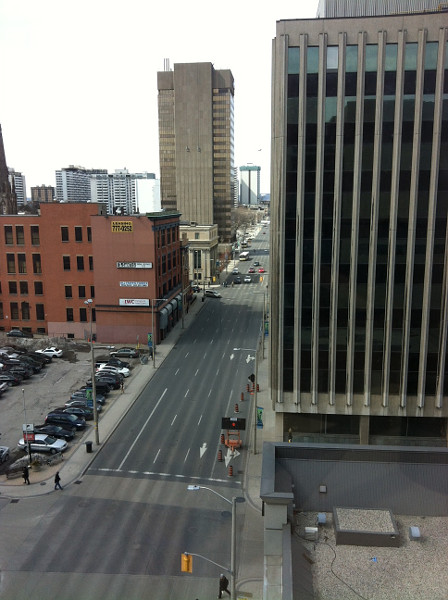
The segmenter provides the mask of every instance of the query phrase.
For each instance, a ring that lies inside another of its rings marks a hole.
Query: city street
[[[265,298],[261,285],[251,284],[219,289],[222,299],[206,299],[203,306],[99,452],[84,475],[62,492],[22,500],[16,505],[0,498],[1,515],[0,538],[2,579],[0,591],[2,598],[94,598],[210,598],[216,596],[219,573],[230,566],[230,542],[231,520],[230,504],[206,490],[187,492],[188,484],[207,486],[229,500],[243,495],[252,410],[249,396],[241,403],[240,397],[254,368],[255,352],[234,349],[255,348],[259,337]],[[226,456],[228,450],[220,444],[221,418],[235,416],[235,403],[239,405],[238,416],[247,419],[247,430],[242,432],[243,448],[228,464],[233,467],[233,475],[229,477],[227,461],[217,461],[218,449]],[[202,555],[217,565],[195,557],[192,575],[180,573],[181,553],[185,551]],[[237,533],[244,529],[245,506],[237,504]]]

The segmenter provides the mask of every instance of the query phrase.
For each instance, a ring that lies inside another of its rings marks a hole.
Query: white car
[[[97,374],[98,373],[104,372],[103,373],[107,372],[115,374],[120,374],[124,376],[124,377],[128,377],[130,375],[130,371],[128,368],[109,365],[105,363],[101,364],[97,370]]]
[[[66,441],[61,439],[57,439],[48,435],[44,434],[35,434],[34,441],[29,442],[32,452],[49,452],[52,454],[65,451],[68,445]],[[28,448],[28,443],[23,438],[19,440],[18,445],[19,448],[26,451]]]
[[[36,350],[37,353],[43,354],[50,357],[58,357],[58,358],[62,356],[63,352],[62,350],[56,347],[46,347],[48,348]]]

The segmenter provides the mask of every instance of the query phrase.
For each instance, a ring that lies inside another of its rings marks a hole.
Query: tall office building
[[[233,107],[234,89],[233,77],[230,70],[215,70],[211,63],[174,64],[174,71],[158,72],[159,149],[160,159],[161,200],[163,208],[181,211],[183,220],[206,225],[217,224],[220,239],[226,243],[232,239],[233,231],[231,215],[234,197],[234,111]]]
[[[240,167],[240,204],[250,206],[255,206],[259,204],[260,200],[260,175],[261,167],[252,165],[248,165]]]
[[[370,443],[446,444],[448,408],[448,229],[448,27],[437,12],[417,14],[278,21],[273,50],[272,163],[271,214],[271,262],[270,295],[271,390],[279,434],[292,429],[294,440],[347,441]],[[401,3],[409,7],[433,8],[431,0]],[[325,2],[353,7],[365,2]]]
[[[18,208],[22,207],[26,204],[27,200],[26,191],[26,180],[24,175],[20,172],[15,171],[12,167],[8,169],[11,187],[14,187],[16,193],[17,203]]]
[[[42,203],[55,202],[55,187],[51,186],[42,185],[40,186],[31,187],[31,198],[32,202]]]
[[[2,130],[0,125],[0,214],[17,214],[17,199],[13,180],[11,183],[9,176],[4,147],[3,140]]]
[[[112,173],[103,172],[99,173],[93,173],[89,176],[90,182],[90,193],[91,201],[106,205],[108,214],[126,214],[130,215],[139,212],[139,207],[137,189],[137,182],[142,181],[155,181],[155,174],[146,172],[140,173],[132,173],[125,169],[117,169]]]

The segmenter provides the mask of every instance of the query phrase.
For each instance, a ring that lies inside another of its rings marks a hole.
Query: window
[[[16,226],[16,243],[19,245],[25,245],[24,230],[23,226]]]
[[[94,308],[92,308],[92,321],[95,322],[96,322],[96,309]]]
[[[84,257],[82,256],[77,256],[77,270],[79,271],[83,271],[84,269]]]
[[[18,254],[18,267],[19,273],[25,273],[27,272],[26,265],[26,255],[24,254]]]
[[[7,265],[7,272],[10,273],[14,273],[16,272],[15,263],[15,255],[13,254],[8,254],[6,255]]]
[[[81,322],[86,322],[87,320],[87,309],[83,307],[79,309],[80,319]]]
[[[31,226],[31,241],[32,245],[38,245],[40,244],[39,227],[40,226]]]
[[[94,286],[90,286],[90,297],[91,299],[95,298],[95,288]]]
[[[82,237],[83,239],[82,232],[82,227],[76,226],[75,229],[75,241],[78,242],[82,242]]]
[[[195,233],[194,236],[195,234],[195,240],[198,240],[200,236],[199,237],[199,233]]]
[[[12,245],[13,243],[13,235],[12,226],[4,226],[5,240],[5,244],[8,245]]]
[[[61,238],[62,242],[68,242],[69,240],[69,232],[68,227],[62,226],[61,229]]]
[[[30,306],[28,302],[23,301],[21,304],[22,320],[30,320]]]
[[[28,282],[26,281],[20,281],[19,285],[20,287],[20,294],[24,295],[28,295]]]
[[[92,271],[93,271],[93,256],[90,256],[88,257],[89,261],[89,270]]]
[[[92,241],[92,236],[91,227],[88,226],[86,229],[87,229],[87,241],[90,242]]]
[[[40,254],[33,254],[32,258],[33,260],[33,273],[36,274],[42,274],[41,258]]]
[[[79,298],[84,298],[86,297],[85,290],[85,286],[78,286],[78,294]]]
[[[45,314],[44,305],[42,304],[36,304],[36,319],[40,321],[46,320],[45,319]]]
[[[39,281],[35,281],[34,284],[34,291],[35,295],[43,295],[43,282]]]
[[[18,304],[17,302],[11,302],[10,304],[10,308],[11,320],[17,320],[19,319],[19,315]]]
[[[72,298],[72,286],[70,285],[66,285],[65,288],[65,297],[68,298]]]
[[[70,256],[63,256],[63,270],[66,271],[70,271]]]
[[[17,282],[13,281],[10,281],[8,285],[9,285],[9,293],[12,294],[17,294]]]
[[[3,303],[1,301],[0,304],[0,319],[4,319]]]
[[[73,308],[66,308],[66,320],[69,322],[73,322],[74,318],[73,317]]]

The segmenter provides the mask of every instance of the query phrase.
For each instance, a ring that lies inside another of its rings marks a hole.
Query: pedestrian
[[[224,574],[220,574],[219,587],[219,593],[218,598],[222,598],[222,592],[224,591],[230,596],[232,595],[228,589],[229,582],[227,578],[226,578]]]
[[[123,395],[124,391],[124,380],[122,380],[121,383],[121,392]]]
[[[54,482],[55,484],[54,489],[57,490],[57,489],[61,490],[64,488],[62,488],[60,483],[61,479],[58,471],[55,475]]]
[[[22,476],[24,480],[24,484],[30,484],[29,475],[29,471],[28,466],[24,466],[23,468],[23,472]]]

